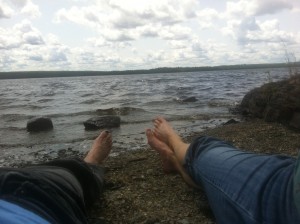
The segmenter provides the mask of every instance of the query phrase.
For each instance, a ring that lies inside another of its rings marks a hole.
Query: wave
[[[39,100],[36,102],[40,103],[44,103],[49,102],[55,100],[53,99],[46,98],[44,99]]]
[[[95,111],[79,111],[81,112],[67,113],[63,113],[51,114],[47,115],[47,117],[54,118],[65,117],[69,117],[69,116],[71,117],[83,115],[92,115],[96,113]]]
[[[28,119],[32,118],[32,116],[31,115],[19,114],[2,114],[1,116],[0,114],[0,118],[1,120],[10,121],[16,121]]]
[[[199,100],[195,97],[193,96],[191,97],[178,97],[173,100],[180,103],[195,102]]]
[[[86,97],[95,95],[95,93],[86,93],[88,94],[79,95],[82,97]]]
[[[45,108],[45,106],[32,105],[28,104],[21,104],[19,105],[5,105],[1,106],[1,109],[19,109],[19,108],[23,110],[24,109],[36,110]]]
[[[82,102],[80,103],[82,104],[93,104],[97,102],[99,102],[99,100],[97,99],[88,99],[90,100],[86,100]]]
[[[146,111],[140,108],[130,107],[114,107],[112,108],[104,109],[100,109],[96,110],[96,111],[98,115],[128,115],[133,112],[144,112]]]
[[[142,109],[133,107],[111,107],[113,108],[102,109],[92,110],[88,110],[77,112],[56,113],[52,114],[38,114],[34,115],[20,114],[6,114],[0,115],[0,118],[6,121],[13,121],[28,120],[34,117],[44,116],[47,117],[52,118],[69,117],[73,117],[85,115],[87,116],[100,115],[116,115],[121,116],[128,115],[135,112],[145,113],[146,111]]]
[[[26,127],[16,127],[8,126],[10,127],[6,127],[2,128],[1,126],[0,130],[4,130],[5,132],[10,131],[25,131],[26,129]]]
[[[48,83],[41,86],[44,88],[59,89],[65,89],[63,90],[70,89],[72,88],[72,85],[70,85],[65,82],[50,82],[52,83]]]

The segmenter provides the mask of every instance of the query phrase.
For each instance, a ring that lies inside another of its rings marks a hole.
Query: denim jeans
[[[239,150],[228,143],[215,138],[203,136],[196,139],[190,146],[186,154],[185,167],[187,171],[192,178],[198,185],[202,186],[208,198],[209,203],[218,224],[247,224],[262,223],[287,224],[300,223],[299,215],[297,212],[293,197],[293,178],[296,159],[286,156],[258,154]]]
[[[0,198],[4,200],[20,206],[28,210],[33,212],[51,223],[88,223],[86,209],[98,198],[103,187],[103,169],[97,166],[85,163],[84,161],[77,159],[68,159],[64,160],[58,160],[34,166],[23,168],[0,168]]]

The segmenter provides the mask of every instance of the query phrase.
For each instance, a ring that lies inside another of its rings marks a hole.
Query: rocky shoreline
[[[193,189],[185,184],[179,175],[165,175],[161,168],[161,162],[157,153],[146,146],[141,149],[123,152],[120,145],[115,144],[113,151],[122,153],[108,158],[105,164],[106,172],[104,193],[89,212],[90,223],[94,224],[105,223],[132,223],[153,224],[157,223],[180,224],[211,224],[215,222],[205,195],[201,190]],[[189,142],[201,135],[213,136],[231,143],[241,149],[258,153],[277,154],[292,156],[296,158],[300,147],[300,103],[299,99],[300,87],[300,77],[299,75],[287,81],[267,84],[260,88],[254,89],[246,95],[239,109],[247,117],[242,118],[243,122],[237,122],[233,120],[224,125],[198,132],[184,133],[184,141]],[[63,158],[72,156],[83,157],[84,153],[69,147],[58,152],[56,157]],[[11,159],[11,166],[16,167],[29,165],[38,161],[32,161],[21,163]],[[32,156],[40,162],[52,159],[46,154],[39,159],[38,154]],[[141,141],[147,142],[145,136],[135,139],[133,144],[141,145]],[[122,144],[124,149],[127,143]],[[128,150],[132,147],[127,144]],[[182,134],[182,129],[177,131]],[[280,123],[269,123],[271,121]]]
[[[165,175],[162,170],[160,161],[158,155],[148,147],[141,150],[128,152],[115,157],[110,157],[106,162],[107,173],[106,176],[106,189],[101,199],[95,205],[90,213],[91,223],[142,223],[146,224],[163,223],[177,223],[181,224],[198,223],[215,223],[206,198],[203,192],[190,188],[182,181],[180,176],[176,175]],[[230,142],[237,147],[243,149],[260,153],[266,153],[287,155],[296,157],[300,148],[300,132],[288,128],[278,123],[268,123],[259,119],[250,119],[243,122],[221,126],[203,131],[198,133],[190,133],[188,137],[183,140],[190,142],[196,137],[200,135],[207,135],[216,137]]]

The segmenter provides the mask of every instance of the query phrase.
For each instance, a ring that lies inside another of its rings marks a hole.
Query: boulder
[[[190,97],[183,99],[182,102],[196,102],[197,101],[196,97]]]
[[[112,116],[100,116],[91,118],[84,122],[85,129],[88,130],[93,130],[105,128],[119,127],[120,125],[121,120],[119,116],[115,116],[111,115]]]
[[[275,82],[269,83],[262,86],[254,89],[247,93],[243,99],[241,103],[240,108],[242,114],[251,116],[261,118],[269,122],[278,122],[300,129],[299,119],[300,113],[300,75],[296,75],[286,80]]]
[[[35,132],[51,130],[53,129],[53,124],[51,119],[46,117],[35,117],[37,118],[30,119],[27,123],[27,131],[30,132]]]
[[[195,97],[188,97],[186,98],[176,98],[176,102],[177,101],[181,103],[196,102],[197,100],[197,98]]]

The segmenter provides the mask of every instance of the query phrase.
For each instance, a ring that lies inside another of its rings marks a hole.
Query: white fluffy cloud
[[[253,16],[259,16],[263,15],[272,14],[288,9],[292,9],[293,7],[293,1],[295,0],[241,0],[239,1],[228,1],[227,4],[227,14],[230,16],[236,17]]]
[[[197,4],[197,1],[189,0],[185,2],[165,0],[146,1],[129,0],[127,1],[115,0],[113,1],[99,1],[94,4],[87,7],[78,7],[74,6],[69,9],[62,9],[57,12],[55,18],[55,22],[61,23],[65,21],[73,22],[80,25],[88,26],[96,30],[108,41],[126,41],[135,40],[142,36],[155,37],[159,36],[167,39],[171,38],[178,39],[185,37],[188,32],[189,34],[189,28],[185,27],[175,26],[174,25],[184,22],[187,18],[192,18],[196,16],[193,10],[193,6]]]
[[[33,4],[31,1],[27,1],[27,2],[23,8],[21,9],[21,13],[28,15],[29,17],[34,18],[41,16],[41,15],[38,5]]]
[[[6,18],[7,19],[12,17],[15,15],[22,14],[31,18],[35,18],[40,16],[41,14],[39,8],[39,6],[35,4],[30,0],[12,0],[10,1],[0,0],[0,19]]]
[[[270,43],[274,43],[277,45],[282,45],[282,41],[288,45],[295,43],[295,33],[280,28],[280,23],[278,19],[271,19],[259,20],[263,16],[268,16],[290,10],[295,10],[298,6],[297,2],[293,0],[241,0],[239,1],[231,1],[226,3],[226,10],[222,15],[227,21],[226,26],[222,28],[222,33],[232,37],[239,45],[243,46],[264,44],[269,47],[273,45],[267,45]]]
[[[1,3],[0,6],[0,19],[6,18],[10,18],[12,16],[13,12],[13,10],[6,4],[2,4],[4,3],[0,2]]]
[[[300,33],[292,23],[298,18],[297,13],[300,8],[299,0],[231,0],[216,6],[215,1],[209,2],[194,0],[153,0],[149,1],[139,0],[114,0],[70,1],[48,2],[33,0],[0,0],[0,21],[8,24],[0,27],[0,66],[1,70],[104,70],[148,68],[170,66],[200,66],[226,64],[273,62],[281,62],[284,54],[284,47],[291,49],[299,48],[300,42]],[[295,19],[289,19],[288,14]]]

